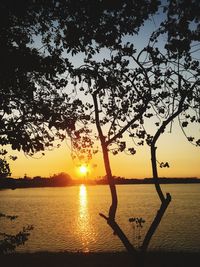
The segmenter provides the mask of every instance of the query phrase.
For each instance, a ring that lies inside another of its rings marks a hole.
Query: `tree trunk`
[[[128,252],[135,255],[137,254],[137,251],[130,242],[120,227],[117,223],[117,222],[113,220],[109,220],[111,219],[107,217],[103,214],[102,213],[98,214],[105,219],[110,227],[111,227],[115,235],[117,235],[121,241]]]
[[[162,202],[159,210],[158,210],[156,215],[151,225],[148,230],[143,242],[141,249],[143,252],[147,250],[148,247],[152,237],[157,229],[168,206],[171,200],[171,197],[169,193],[167,193],[166,199]]]
[[[112,201],[109,211],[109,219],[114,221],[115,219],[116,212],[118,203],[118,201],[116,189],[115,183],[113,178],[111,169],[110,164],[110,163],[107,146],[106,147],[105,140],[103,136],[103,138],[104,140],[101,140],[101,142],[103,153],[104,164],[106,172],[106,174],[110,189]]]
[[[171,200],[171,196],[168,192],[166,195],[166,199],[165,197],[160,186],[158,178],[157,162],[156,157],[156,151],[155,142],[152,142],[151,147],[151,156],[152,170],[153,178],[156,190],[161,202],[160,208],[159,209],[155,217],[146,234],[141,247],[141,249],[144,253],[146,251],[152,238],[160,223]]]
[[[156,149],[158,148],[156,148],[154,143],[152,143],[151,148],[151,158],[152,170],[153,178],[156,190],[158,194],[161,201],[162,203],[165,199],[165,198],[161,189],[158,179],[157,163],[156,156]]]

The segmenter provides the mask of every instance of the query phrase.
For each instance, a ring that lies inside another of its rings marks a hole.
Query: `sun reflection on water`
[[[91,223],[88,208],[88,197],[87,190],[86,186],[82,184],[79,189],[79,209],[78,228],[78,234],[80,239],[81,239],[83,249],[83,252],[89,252],[89,244],[96,241],[94,228]]]
[[[87,193],[86,186],[82,184],[80,187],[79,191],[79,195],[80,209],[80,215],[84,215],[85,212],[87,212]]]

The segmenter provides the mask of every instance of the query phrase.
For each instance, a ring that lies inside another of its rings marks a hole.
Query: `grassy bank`
[[[70,267],[101,267],[125,267],[134,266],[133,260],[129,254],[125,253],[73,253],[63,252],[57,253],[43,252],[38,253],[18,253],[7,255],[1,255],[0,260],[1,266],[8,267],[65,267],[63,266]],[[143,266],[148,267],[186,267],[200,266],[200,253],[194,253],[172,252],[149,252],[145,257]]]

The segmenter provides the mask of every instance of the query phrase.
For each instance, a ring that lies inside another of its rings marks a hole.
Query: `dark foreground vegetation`
[[[41,267],[45,266],[52,267],[60,267],[64,266],[71,267],[80,267],[78,266],[87,267],[101,267],[99,266],[105,267],[110,266],[108,267],[134,266],[133,261],[131,255],[125,252],[109,253],[72,253],[64,252],[56,253],[42,252],[37,253],[19,253],[4,255],[0,255],[0,261],[2,264],[2,266],[9,267],[13,266],[18,267]],[[166,252],[148,252],[145,257],[143,263],[143,267],[178,267],[195,266],[199,266],[200,253]]]

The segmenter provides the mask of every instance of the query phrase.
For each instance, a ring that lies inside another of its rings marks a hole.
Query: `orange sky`
[[[170,168],[159,169],[160,176],[171,177],[200,177],[200,148],[190,144],[186,139],[179,127],[173,126],[173,131],[171,134],[165,133],[158,142],[157,157],[158,161],[163,162],[169,161]],[[63,145],[58,149],[51,151],[47,151],[45,156],[42,158],[37,160],[26,156],[22,153],[14,152],[13,154],[18,156],[18,160],[14,162],[10,162],[12,174],[15,177],[22,177],[26,174],[31,177],[38,175],[45,176],[49,176],[59,172],[67,172],[74,178],[79,177],[77,170],[77,165],[81,164],[72,160],[70,156],[70,151],[67,145],[63,141]],[[145,146],[146,147],[134,147],[138,150],[135,156],[127,156],[126,154],[122,153],[116,156],[111,156],[111,164],[113,175],[123,176],[129,178],[134,177],[138,178],[151,177],[151,167],[149,147]],[[134,36],[134,44],[140,48],[146,43],[152,30],[155,30],[155,23],[158,27],[159,16],[155,16],[154,20],[147,21],[143,30],[138,36],[138,40]],[[99,176],[105,175],[104,167],[101,153],[97,154],[91,163],[91,166],[97,165],[94,169],[92,166],[89,175],[90,178],[95,178]],[[189,137],[194,135],[198,138],[200,138],[200,128],[193,128]],[[73,56],[74,64],[80,65],[80,54],[74,57]],[[129,37],[132,42],[132,37]]]
[[[190,144],[182,133],[179,128],[174,127],[173,133],[167,133],[160,138],[158,145],[157,153],[158,157],[157,156],[158,161],[163,162],[169,161],[170,168],[159,168],[159,172],[160,176],[171,177],[200,177],[200,148]],[[45,156],[40,159],[35,159],[24,155],[24,153],[14,152],[11,154],[19,156],[15,162],[10,162],[12,174],[13,177],[22,177],[26,174],[32,177],[37,175],[46,176],[54,175],[54,173],[65,172],[69,173],[74,178],[81,177],[77,169],[80,163],[73,161],[70,155],[70,151],[65,142],[61,147],[52,151],[47,151]],[[138,146],[140,147],[134,147],[138,150],[135,156],[129,156],[124,153],[122,153],[116,156],[110,156],[113,175],[117,175],[129,178],[134,177],[138,178],[151,177],[151,167],[149,147],[145,146],[144,147]],[[91,162],[89,178],[95,178],[99,176],[105,175],[104,167],[102,157],[102,153],[97,154]],[[199,130],[195,134],[199,134]]]

